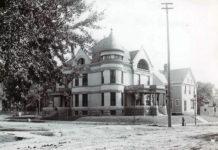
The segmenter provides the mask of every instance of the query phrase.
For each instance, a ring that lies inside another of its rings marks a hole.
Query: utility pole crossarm
[[[168,104],[167,102],[168,106],[167,104],[168,112],[168,127],[171,127],[172,126],[171,121],[171,104],[172,106],[171,102],[172,104],[171,99],[171,83],[170,74],[171,76],[170,71],[170,45],[169,30],[169,24],[168,11],[169,9],[173,9],[174,8],[168,6],[172,6],[173,3],[160,3],[165,6],[161,9],[164,9],[166,11],[166,15],[167,31],[167,45],[168,61]]]
[[[173,5],[173,3],[172,3],[160,3],[166,7],[164,7],[160,9],[174,9],[172,7],[168,7]]]
[[[167,5],[171,4],[172,5],[174,3],[169,3],[165,2],[167,3],[162,3],[160,4]]]
[[[168,8],[160,8],[163,9],[172,9],[174,8],[170,8],[166,7]]]

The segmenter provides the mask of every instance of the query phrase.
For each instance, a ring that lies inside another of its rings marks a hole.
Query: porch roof
[[[124,91],[128,93],[140,93],[151,94],[153,93],[166,94],[166,90],[164,86],[160,86],[152,85],[149,86],[141,84],[142,85],[135,85],[125,86]]]

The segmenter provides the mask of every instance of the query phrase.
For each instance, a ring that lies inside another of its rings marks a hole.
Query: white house
[[[171,89],[172,107],[172,113],[175,114],[194,114],[194,110],[197,110],[196,95],[197,85],[194,77],[192,72],[190,68],[183,68],[181,69],[175,69],[171,70]],[[163,72],[167,78],[167,67],[165,64],[164,69],[164,71]]]
[[[128,51],[119,44],[111,31],[110,35],[97,43],[92,49],[92,55],[90,56],[82,50],[79,50],[74,58],[68,62],[69,67],[64,69],[65,73],[70,75],[75,69],[79,70],[80,76],[74,79],[70,85],[72,92],[72,97],[69,103],[64,100],[64,95],[60,96],[62,94],[52,93],[53,97],[50,102],[50,104],[47,109],[50,107],[55,107],[59,109],[66,107],[70,107],[73,115],[131,115],[135,114],[142,115],[152,113],[150,108],[154,108],[155,113],[162,113],[166,114],[165,99],[165,92],[166,94],[165,86],[158,81],[158,75],[155,76],[154,68],[145,50],[143,49],[132,51]],[[60,92],[61,86],[59,90]]]

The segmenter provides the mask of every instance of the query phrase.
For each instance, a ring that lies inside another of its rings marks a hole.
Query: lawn
[[[14,150],[18,149],[23,150],[35,149],[40,150],[51,150],[56,149],[60,150],[91,149],[101,150],[108,149],[118,150],[123,149],[123,150],[146,149],[152,150],[167,149],[175,150],[176,149],[206,149],[204,150],[213,149],[218,149],[218,127],[216,124],[210,125],[202,125],[196,126],[192,125],[182,126],[178,124],[170,128],[162,126],[150,126],[147,124],[132,125],[128,124],[116,124],[93,122],[87,122],[78,120],[80,121],[46,121],[45,123],[11,122],[1,121],[0,129],[2,130],[0,133],[0,149]]]

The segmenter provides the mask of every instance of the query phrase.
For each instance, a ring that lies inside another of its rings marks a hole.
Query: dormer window
[[[77,62],[77,65],[84,65],[85,63],[85,59],[84,58],[80,58]]]

